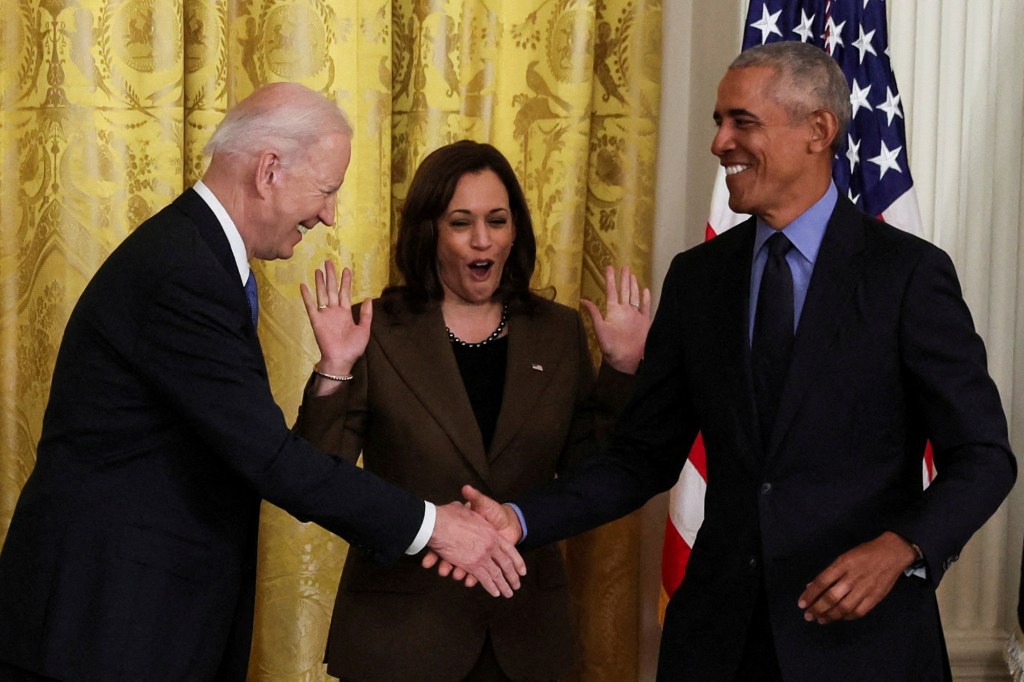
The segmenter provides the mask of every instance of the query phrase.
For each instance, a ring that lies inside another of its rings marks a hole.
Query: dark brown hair
[[[510,212],[517,232],[493,299],[531,306],[532,297],[529,286],[536,262],[536,242],[531,216],[522,188],[508,160],[492,145],[463,139],[430,152],[416,170],[401,212],[395,260],[404,282],[401,292],[406,301],[418,308],[429,302],[440,300],[444,295],[437,268],[438,220],[450,204],[458,182],[465,174],[491,170],[500,178],[508,194]],[[385,293],[398,293],[391,289]]]

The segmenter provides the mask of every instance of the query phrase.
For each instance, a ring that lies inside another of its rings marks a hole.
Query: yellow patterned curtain
[[[376,294],[389,282],[393,219],[417,163],[436,146],[462,137],[491,142],[505,152],[520,175],[535,216],[539,249],[536,288],[554,287],[559,301],[575,306],[581,296],[603,299],[602,266],[627,263],[649,284],[661,39],[661,0],[9,0],[0,12],[0,539],[4,538],[17,497],[32,467],[57,347],[74,302],[103,259],[135,227],[203,173],[202,147],[225,108],[267,81],[297,80],[333,96],[349,114],[356,130],[352,163],[340,201],[337,227],[314,230],[291,261],[258,265],[262,306],[260,334],[278,401],[289,419],[294,416],[303,383],[316,354],[296,289],[315,265],[330,257],[355,268],[357,298]],[[253,680],[327,680],[320,660],[346,543],[267,505],[262,523],[256,630],[249,678]],[[575,679],[593,682],[636,679],[638,522],[627,519],[566,543],[585,659]]]

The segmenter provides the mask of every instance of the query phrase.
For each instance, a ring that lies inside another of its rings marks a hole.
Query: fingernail
[[[804,617],[805,621],[810,622],[814,620],[814,616],[811,613],[807,612],[804,615]]]

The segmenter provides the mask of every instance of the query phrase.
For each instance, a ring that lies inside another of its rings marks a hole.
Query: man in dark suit
[[[703,433],[708,467],[705,519],[694,545],[685,580],[666,608],[658,677],[663,682],[683,680],[938,680],[951,678],[934,590],[970,536],[996,510],[1016,479],[1001,403],[949,257],[931,244],[863,214],[838,193],[831,179],[832,160],[850,116],[849,91],[838,65],[821,50],[806,44],[782,42],[747,50],[735,60],[720,83],[714,116],[718,129],[711,148],[726,170],[731,209],[754,217],[714,239],[677,256],[669,270],[632,401],[619,423],[609,449],[543,491],[500,506],[467,486],[466,498],[524,548],[547,543],[619,517],[674,484],[697,432]],[[921,491],[921,456],[930,438],[939,475]]]
[[[58,356],[35,467],[21,494],[0,559],[0,676],[4,679],[121,680],[244,680],[251,640],[259,509],[261,498],[337,533],[378,561],[390,561],[428,545],[485,580],[491,593],[511,596],[524,565],[516,550],[478,516],[456,503],[435,507],[346,462],[324,454],[292,434],[272,397],[256,329],[257,299],[248,260],[288,258],[308,228],[333,224],[336,198],[349,162],[351,129],[335,103],[299,85],[282,83],[261,88],[229,112],[210,141],[211,162],[203,180],[137,229],[109,257],[86,288],[70,318]],[[342,354],[322,369],[342,380],[365,347],[373,312],[367,307],[359,324],[352,323]],[[320,306],[350,306],[350,277]]]

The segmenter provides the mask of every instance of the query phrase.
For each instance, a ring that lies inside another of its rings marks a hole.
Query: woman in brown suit
[[[492,146],[464,140],[441,148],[426,157],[413,178],[402,213],[395,260],[405,285],[387,289],[379,300],[362,306],[363,325],[353,326],[347,271],[339,288],[332,264],[316,274],[316,302],[308,290],[302,291],[322,356],[307,391],[295,429],[324,449],[354,462],[362,452],[364,467],[427,500],[459,500],[461,486],[469,483],[497,499],[513,498],[566,470],[603,422],[610,420],[628,397],[650,323],[650,295],[625,268],[618,287],[611,267],[605,272],[608,300],[605,317],[587,300],[604,360],[596,381],[582,322],[577,311],[538,296],[528,288],[537,255],[534,232],[523,192],[508,161]],[[528,568],[521,587],[511,599],[500,600],[422,569],[416,556],[383,567],[354,547],[349,550],[333,614],[326,655],[329,673],[351,682],[555,680],[572,669],[575,649],[564,565],[557,545],[523,553]],[[362,358],[350,356],[368,330],[370,335]]]

